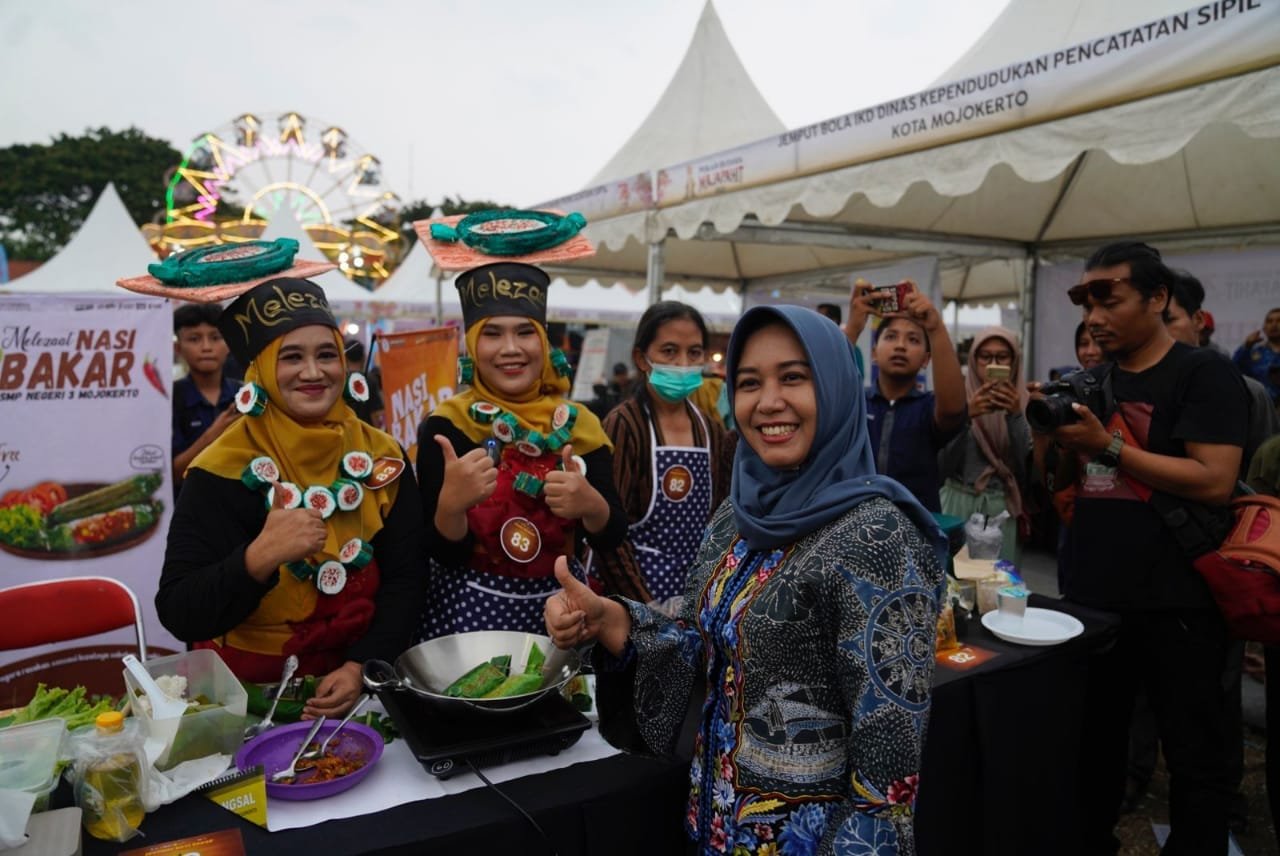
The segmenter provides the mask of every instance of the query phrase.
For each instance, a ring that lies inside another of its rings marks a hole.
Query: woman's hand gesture
[[[547,506],[558,517],[573,520],[582,519],[588,531],[599,532],[608,521],[610,510],[607,502],[599,492],[592,486],[573,459],[573,444],[566,444],[562,449],[562,469],[549,472],[545,478],[544,495]]]
[[[544,621],[548,634],[558,648],[567,649],[596,639],[616,656],[620,656],[625,648],[630,629],[630,616],[617,602],[601,597],[570,573],[566,556],[556,558],[555,575],[563,589],[547,599],[544,609]]]
[[[447,437],[437,434],[432,437],[440,447],[444,458],[444,475],[439,501],[439,508],[447,514],[463,513],[491,496],[496,488],[498,472],[488,452],[483,446],[475,448],[460,457],[456,453],[451,442]]]
[[[263,583],[281,564],[304,559],[322,549],[327,537],[327,527],[319,510],[311,508],[284,508],[284,491],[273,481],[272,504],[260,534],[250,543],[245,553],[246,570],[256,580]]]

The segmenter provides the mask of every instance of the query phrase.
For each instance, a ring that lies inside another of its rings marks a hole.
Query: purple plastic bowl
[[[311,784],[304,782],[297,784],[272,783],[271,775],[287,767],[313,723],[308,720],[275,727],[242,746],[235,756],[235,764],[239,770],[246,770],[258,765],[263,767],[266,778],[266,791],[269,797],[286,800],[311,800],[331,796],[349,789],[365,778],[383,753],[383,740],[376,731],[362,724],[349,722],[328,750],[343,757],[358,757],[364,759],[364,765],[353,773],[333,780]],[[320,743],[337,728],[338,722],[325,722],[313,742]]]

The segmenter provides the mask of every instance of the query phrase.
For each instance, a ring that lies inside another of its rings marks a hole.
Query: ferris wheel
[[[161,257],[193,247],[254,240],[262,236],[273,219],[290,216],[304,229],[316,247],[351,278],[371,280],[374,286],[387,277],[405,253],[399,230],[400,198],[383,185],[381,161],[355,144],[342,127],[307,118],[295,111],[278,114],[242,114],[225,126],[195,138],[182,162],[169,177],[166,199],[166,222],[147,231],[149,241]]]

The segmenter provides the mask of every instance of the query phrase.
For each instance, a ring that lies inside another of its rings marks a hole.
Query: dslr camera
[[[1076,403],[1083,404],[1104,423],[1113,408],[1109,385],[1089,372],[1084,370],[1071,373],[1054,382],[1047,383],[1040,388],[1044,398],[1033,399],[1028,403],[1025,414],[1031,428],[1040,433],[1050,433],[1057,428],[1077,422],[1079,418],[1071,407]]]

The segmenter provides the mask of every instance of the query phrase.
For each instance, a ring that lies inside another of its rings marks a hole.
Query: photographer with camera
[[[929,512],[941,512],[937,452],[963,428],[966,416],[964,383],[958,358],[940,314],[927,296],[908,283],[877,289],[865,281],[857,281],[851,294],[845,335],[854,346],[872,314],[883,318],[873,337],[872,360],[877,369],[875,383],[866,388],[868,430],[877,472],[900,482]],[[934,393],[917,388],[917,376],[933,360]]]
[[[1137,687],[1144,688],[1156,718],[1170,778],[1170,835],[1162,854],[1205,856],[1227,852],[1227,807],[1232,789],[1227,758],[1227,712],[1221,678],[1229,643],[1225,624],[1208,589],[1149,499],[1158,490],[1191,514],[1230,519],[1226,506],[1237,479],[1249,409],[1240,374],[1220,354],[1176,342],[1164,324],[1174,276],[1156,250],[1142,243],[1125,242],[1102,247],[1087,261],[1082,281],[1068,291],[1073,303],[1082,307],[1090,333],[1111,362],[1045,387],[1027,409],[1034,429],[1051,432],[1058,445],[1076,454],[1079,482],[1068,546],[1068,600],[1117,613],[1121,618],[1116,645],[1092,657],[1082,729],[1080,853],[1116,854],[1120,844],[1113,831],[1123,797],[1130,716]]]

